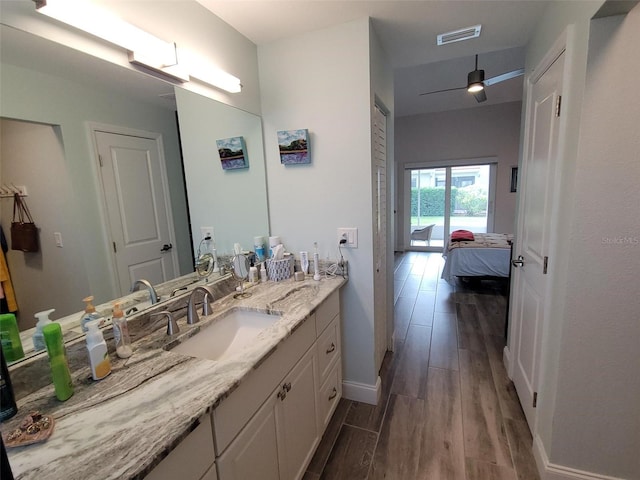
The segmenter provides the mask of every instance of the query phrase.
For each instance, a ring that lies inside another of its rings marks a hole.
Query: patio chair
[[[425,241],[429,246],[433,228],[436,224],[432,224],[420,229],[414,230],[411,234],[411,240],[414,241],[414,240]]]

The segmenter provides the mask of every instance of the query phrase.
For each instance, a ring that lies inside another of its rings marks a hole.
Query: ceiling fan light
[[[468,92],[473,93],[480,91],[484,89],[484,70],[476,70],[471,71],[468,75],[468,83],[467,88]]]

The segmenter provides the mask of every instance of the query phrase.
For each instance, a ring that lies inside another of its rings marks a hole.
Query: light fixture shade
[[[468,92],[473,93],[481,91],[484,89],[484,70],[474,70],[468,73],[468,84],[467,88]]]

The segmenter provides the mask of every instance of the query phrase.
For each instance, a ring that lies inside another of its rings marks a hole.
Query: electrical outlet
[[[207,237],[208,235],[213,241],[214,235],[213,227],[201,227],[201,238],[203,239]]]
[[[342,227],[337,229],[338,242],[343,239],[345,239],[348,241],[344,244],[341,245],[348,248],[358,248],[358,229],[354,227],[344,228],[346,227]]]

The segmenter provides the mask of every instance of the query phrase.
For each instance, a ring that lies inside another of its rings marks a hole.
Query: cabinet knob
[[[285,390],[284,389],[280,391],[279,391],[277,395],[278,398],[283,402],[287,395]]]
[[[283,385],[283,389],[287,392],[289,392],[291,390],[291,386],[292,387],[290,382],[288,382]]]
[[[336,348],[335,344],[332,342],[330,347],[326,350],[326,354],[332,353]]]
[[[328,398],[329,401],[334,399],[337,395],[337,388],[335,387],[334,386],[332,392]]]

